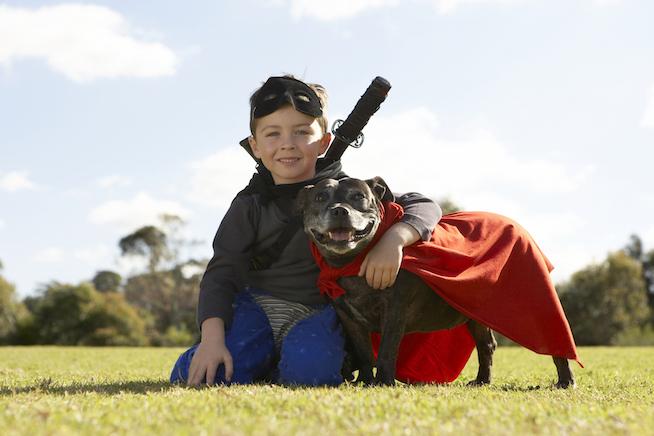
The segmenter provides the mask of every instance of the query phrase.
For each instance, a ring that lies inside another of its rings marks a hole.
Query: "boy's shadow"
[[[67,395],[85,393],[96,393],[108,395],[115,395],[123,393],[128,393],[143,394],[153,392],[162,392],[177,388],[176,386],[165,380],[128,381],[124,382],[102,383],[75,383],[66,385],[60,384],[50,379],[43,379],[29,386],[17,387],[14,388],[0,385],[0,396],[12,396],[18,394],[39,392],[44,394]]]

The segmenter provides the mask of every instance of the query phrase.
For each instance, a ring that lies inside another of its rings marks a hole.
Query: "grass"
[[[476,375],[476,359],[472,358],[459,380],[447,386],[399,386],[392,388],[369,388],[347,385],[337,388],[290,388],[258,385],[191,389],[168,385],[167,380],[170,367],[182,349],[165,348],[0,347],[0,433],[4,435],[80,434],[235,435],[260,434],[264,435],[287,434],[326,435],[349,434],[461,434],[469,435],[516,434],[647,434],[654,435],[654,347],[616,348],[582,348],[580,352],[586,368],[576,370],[578,389],[565,391],[552,389],[556,371],[551,359],[516,347],[499,348],[496,354],[493,385],[480,388],[469,388],[464,385]]]

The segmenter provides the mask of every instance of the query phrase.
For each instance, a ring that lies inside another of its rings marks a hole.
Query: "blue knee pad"
[[[274,343],[273,334],[267,316],[248,293],[240,292],[237,296],[234,309],[234,317],[232,323],[226,332],[225,343],[232,356],[234,367],[231,383],[246,384],[251,383],[267,374],[270,370],[274,359]],[[170,383],[186,383],[191,361],[197,349],[198,343],[180,355],[172,370],[170,378]],[[224,376],[225,368],[221,363],[216,374],[215,383],[219,384],[226,383]]]
[[[344,382],[341,372],[344,356],[344,336],[335,311],[330,305],[321,311],[299,322],[289,331],[282,344],[279,366],[279,378],[281,383],[292,385],[319,386],[335,386]]]

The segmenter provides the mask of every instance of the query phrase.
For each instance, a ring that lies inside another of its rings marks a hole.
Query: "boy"
[[[293,212],[293,203],[298,191],[306,185],[328,178],[346,178],[339,162],[328,163],[318,158],[327,150],[331,139],[325,113],[327,96],[321,85],[309,85],[290,76],[269,78],[251,97],[250,125],[251,135],[243,145],[260,163],[247,188],[236,196],[221,223],[214,240],[214,254],[202,279],[198,308],[198,320],[201,330],[201,342],[181,355],[171,373],[171,382],[185,382],[189,385],[221,383],[249,383],[264,379],[280,383],[314,386],[340,384],[343,380],[341,373],[344,354],[344,338],[334,311],[321,296],[316,284],[319,271],[311,255],[307,238]],[[415,192],[395,198],[405,209],[405,218],[390,229],[366,258],[359,272],[374,288],[383,289],[394,283],[402,258],[402,248],[420,239],[427,240],[442,214],[438,205]],[[279,243],[281,233],[288,235],[285,243]]]

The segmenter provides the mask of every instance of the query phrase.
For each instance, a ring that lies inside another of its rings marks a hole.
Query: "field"
[[[392,388],[365,388],[349,385],[338,388],[310,389],[273,386],[242,386],[195,389],[171,386],[167,383],[168,371],[181,349],[163,348],[0,347],[0,435],[85,434],[231,435],[248,434],[463,434],[467,435],[518,434],[654,434],[654,348],[581,348],[580,353],[586,369],[575,368],[578,388],[566,391],[551,389],[556,370],[550,359],[513,346],[500,348],[496,354],[493,385],[481,388],[469,388],[464,385],[477,374],[475,354],[458,381],[448,386],[399,386]]]

